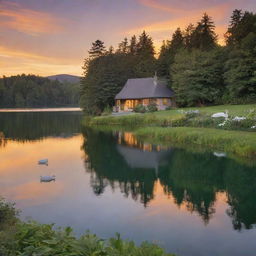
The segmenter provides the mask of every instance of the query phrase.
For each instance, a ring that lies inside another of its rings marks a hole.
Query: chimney
[[[154,80],[154,82],[153,80],[155,87],[157,84],[158,79],[157,76],[157,72],[155,70]]]

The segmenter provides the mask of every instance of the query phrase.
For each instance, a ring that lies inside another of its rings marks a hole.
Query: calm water
[[[139,243],[144,240],[154,241],[169,251],[182,255],[216,255],[255,255],[256,247],[256,166],[223,157],[217,157],[210,153],[192,153],[181,149],[165,148],[137,141],[130,132],[104,133],[80,128],[81,113],[75,112],[43,113],[0,113],[0,195],[15,203],[22,211],[22,219],[32,218],[43,223],[55,223],[62,226],[70,225],[78,235],[89,229],[104,239],[118,232],[125,238],[132,239]],[[56,175],[56,182],[40,183],[40,175],[52,175]],[[37,161],[43,158],[49,158],[49,166],[37,166]]]

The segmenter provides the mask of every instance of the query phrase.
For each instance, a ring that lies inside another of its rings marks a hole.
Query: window
[[[149,105],[149,99],[143,99],[143,105]]]
[[[156,99],[152,98],[150,100],[149,98],[149,103],[152,104],[156,104]]]
[[[162,99],[163,105],[168,105],[169,103],[169,99],[168,98],[164,98]]]

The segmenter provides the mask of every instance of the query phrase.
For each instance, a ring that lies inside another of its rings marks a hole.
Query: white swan
[[[245,120],[247,118],[245,117],[241,117],[237,116],[232,119],[234,121],[238,121]]]
[[[213,155],[217,157],[226,157],[226,153],[224,152],[214,152]]]
[[[48,159],[42,159],[38,161],[38,164],[43,165],[48,165]]]
[[[228,112],[226,109],[225,113],[223,112],[219,112],[212,115],[211,117],[216,118],[220,117],[224,117],[226,120],[228,117]]]
[[[50,176],[40,176],[40,182],[48,182],[55,181],[56,176],[54,175]]]

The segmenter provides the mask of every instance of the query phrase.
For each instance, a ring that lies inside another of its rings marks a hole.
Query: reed
[[[140,139],[146,140],[149,142],[160,144],[180,143],[188,145],[188,144],[204,146],[214,149],[233,153],[240,156],[254,158],[252,157],[256,157],[256,134],[251,132],[231,131],[203,128],[179,127],[170,128],[154,127],[149,127],[145,128],[140,128],[135,131],[135,135]]]

